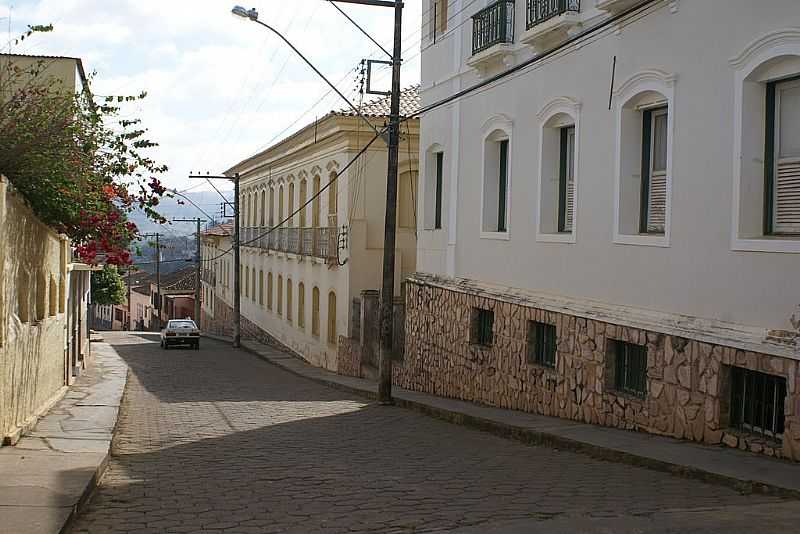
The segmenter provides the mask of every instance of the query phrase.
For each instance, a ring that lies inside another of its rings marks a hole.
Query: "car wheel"
[[[164,350],[168,350],[169,349],[169,345],[165,340],[164,345]]]
[[[195,341],[194,348],[195,350],[199,350],[200,346],[199,341],[198,340],[196,343]]]

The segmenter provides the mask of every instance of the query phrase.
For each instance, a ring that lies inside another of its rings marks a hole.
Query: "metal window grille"
[[[514,39],[514,0],[500,0],[477,12],[473,17],[472,51],[473,55],[501,43],[511,43]]]
[[[580,12],[580,0],[527,0],[526,19],[526,28],[529,29],[550,19],[568,12]]]
[[[494,314],[492,311],[478,308],[474,308],[472,312],[471,337],[471,343],[484,346],[491,346],[493,342],[493,326]]]
[[[745,431],[757,433],[763,436],[781,439],[784,430],[785,418],[784,406],[787,390],[785,378],[767,374],[742,368],[734,367],[731,371],[731,425]]]
[[[556,350],[557,338],[555,325],[529,321],[528,326],[528,362],[534,363],[549,367],[555,367]]]
[[[615,360],[615,389],[635,396],[642,397],[646,396],[646,384],[647,350],[645,346],[637,345],[621,341],[615,340],[611,342]]]

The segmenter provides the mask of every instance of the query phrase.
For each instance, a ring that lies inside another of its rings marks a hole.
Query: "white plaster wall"
[[[731,242],[734,159],[734,69],[729,62],[759,36],[780,28],[800,28],[800,11],[796,0],[686,0],[660,3],[660,8],[616,34],[612,32],[497,85],[422,117],[421,154],[434,144],[459,153],[457,208],[444,223],[448,228],[456,215],[454,269],[449,274],[533,290],[770,328],[789,328],[788,318],[800,302],[800,254],[732,250]],[[667,248],[613,243],[616,114],[608,109],[612,57],[617,56],[616,86],[642,70],[657,69],[675,75],[671,229]],[[537,113],[547,102],[566,95],[581,103],[581,118],[576,243],[536,242],[539,125]],[[481,127],[490,117],[504,113],[513,120],[509,241],[480,239],[481,183]],[[426,105],[450,93],[459,83],[466,87],[478,81],[476,73],[462,62],[470,55],[470,22],[446,39],[463,39],[462,54],[453,53],[453,44],[443,42],[423,51],[423,100]],[[420,232],[418,270],[447,274],[445,230]],[[524,28],[523,1],[517,4],[517,36]],[[517,43],[516,63],[532,55],[528,48]],[[445,185],[445,206],[454,201]],[[445,184],[454,179],[446,163]],[[465,16],[479,9],[479,1]],[[424,199],[420,200],[420,213],[424,212]]]

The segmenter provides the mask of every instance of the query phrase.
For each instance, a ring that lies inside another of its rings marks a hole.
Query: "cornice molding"
[[[736,56],[729,59],[729,64],[734,68],[738,70],[748,64],[755,58],[768,50],[784,47],[795,48],[797,53],[800,53],[800,28],[788,28],[768,33],[754,40],[750,43]]]
[[[543,106],[537,114],[540,121],[545,121],[549,119],[557,113],[565,112],[572,115],[575,119],[582,106],[582,103],[576,99],[564,96],[560,96],[553,99]]]

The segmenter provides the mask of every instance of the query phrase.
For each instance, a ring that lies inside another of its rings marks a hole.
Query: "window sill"
[[[480,236],[481,239],[499,240],[510,241],[510,234],[508,231],[504,232],[491,232],[481,231]]]
[[[731,245],[731,250],[736,251],[762,252],[781,253],[791,253],[796,254],[800,253],[800,238],[794,238],[783,236],[764,236],[753,238],[733,238]]]
[[[574,231],[569,233],[536,233],[536,242],[557,243],[561,243],[572,244],[576,243],[576,234]]]
[[[613,241],[616,244],[624,245],[645,246],[668,248],[671,246],[668,235],[653,235],[639,234],[635,235],[621,234],[615,234]]]

